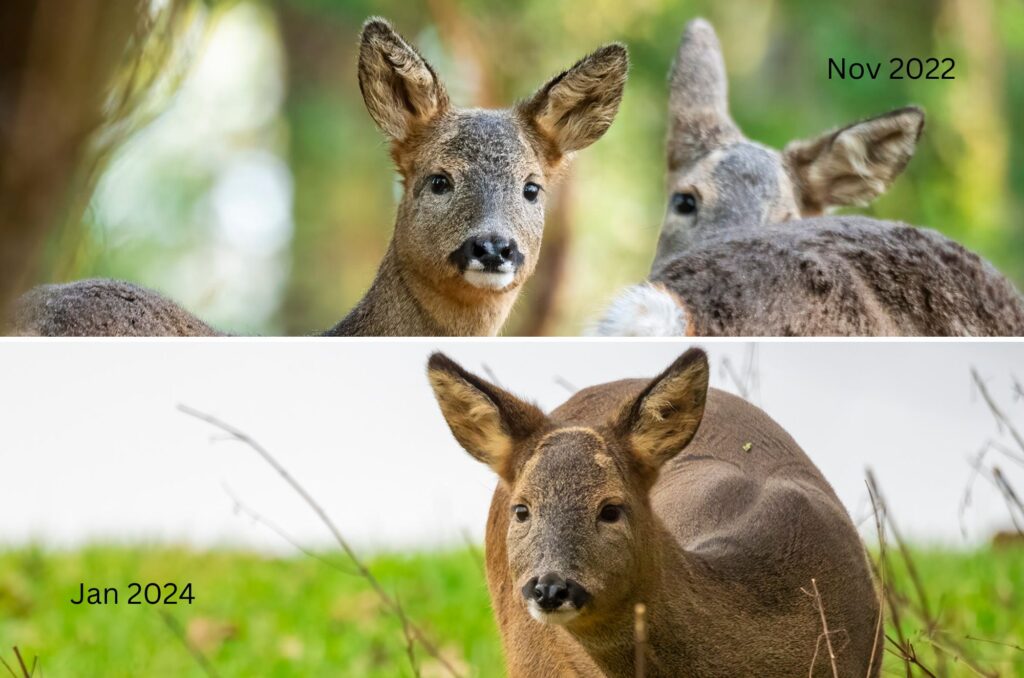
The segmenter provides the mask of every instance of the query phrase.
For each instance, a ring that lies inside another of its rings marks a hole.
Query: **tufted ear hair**
[[[691,164],[712,150],[741,139],[742,135],[730,116],[728,104],[728,88],[724,61],[718,39],[712,25],[704,19],[694,19],[687,24],[669,74],[669,89],[667,154],[669,170],[673,171]]]
[[[628,52],[622,44],[614,43],[600,48],[548,82],[529,98],[516,107],[517,114],[549,147],[547,154],[549,161],[557,161],[561,156],[585,148],[601,137],[613,122],[623,95],[629,64]]]
[[[924,126],[925,112],[917,107],[906,107],[829,132],[812,139],[790,142],[783,151],[784,163],[794,182],[803,216],[812,216],[832,207],[846,205],[865,205],[883,193],[902,172],[913,155]]]
[[[441,410],[456,440],[470,455],[489,466],[502,478],[511,482],[514,471],[513,456],[515,443],[532,435],[547,421],[547,417],[533,404],[523,401],[498,387],[465,370],[442,353],[433,353],[428,362],[428,377]]]
[[[382,18],[373,17],[364,24],[361,36],[358,69],[359,84],[367,110],[383,133],[393,141],[401,142],[419,125],[425,124],[448,109],[449,101],[446,91],[430,64]]]
[[[693,438],[703,417],[709,381],[709,368],[706,354],[700,348],[690,348],[648,385],[625,411],[621,425],[628,439],[633,456],[643,468],[656,472],[662,465],[681,451]]]

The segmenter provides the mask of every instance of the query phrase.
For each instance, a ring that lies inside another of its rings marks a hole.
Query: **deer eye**
[[[533,182],[527,182],[523,189],[523,197],[529,202],[533,203],[537,201],[541,188],[539,185]]]
[[[529,509],[524,505],[521,504],[513,506],[512,510],[513,514],[517,521],[521,523],[526,521],[530,515]]]
[[[671,200],[671,208],[676,214],[683,215],[693,214],[697,211],[698,203],[696,195],[690,192],[677,192],[672,195]]]
[[[436,195],[442,195],[452,190],[452,184],[448,177],[441,174],[436,174],[429,177],[429,186],[432,193]]]
[[[613,504],[609,504],[602,507],[598,517],[601,522],[608,523],[614,523],[620,520],[623,510],[621,506]]]

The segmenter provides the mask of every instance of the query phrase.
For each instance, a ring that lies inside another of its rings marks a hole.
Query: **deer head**
[[[533,272],[540,250],[547,191],[574,152],[587,147],[603,135],[613,121],[621,99],[628,68],[626,48],[615,43],[600,48],[542,86],[535,94],[509,110],[462,109],[454,106],[434,68],[384,20],[375,18],[364,24],[357,73],[366,108],[388,140],[404,186],[392,246],[404,275],[436,293],[466,304],[518,288]]]
[[[475,458],[491,467],[508,490],[510,520],[506,538],[509,571],[531,616],[539,622],[566,625],[570,628],[632,609],[658,538],[658,523],[653,514],[648,495],[662,465],[681,451],[692,439],[703,417],[709,373],[706,355],[700,349],[690,349],[607,419],[589,420],[584,412],[565,417],[557,410],[549,417],[532,405],[470,373],[440,353],[429,358],[428,375],[443,414],[456,440]],[[586,390],[574,398],[586,398]]]
[[[818,215],[832,207],[866,204],[884,192],[910,161],[924,125],[924,112],[917,107],[907,107],[826,132],[814,138],[790,142],[781,152],[745,138],[729,114],[725,65],[715,31],[707,21],[698,18],[687,25],[669,75],[670,88],[667,150],[669,199],[655,258],[655,268],[695,239],[732,229],[752,227]]]

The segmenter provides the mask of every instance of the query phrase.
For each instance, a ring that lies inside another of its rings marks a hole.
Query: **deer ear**
[[[669,170],[674,170],[691,164],[710,151],[743,137],[729,115],[725,64],[718,39],[711,24],[703,19],[694,19],[687,24],[669,74],[669,125],[667,145]]]
[[[428,122],[445,111],[449,104],[447,93],[433,69],[419,53],[396,32],[386,20],[374,16],[363,25],[358,64],[358,80],[365,104],[371,116],[382,131],[394,141],[403,141],[416,126]]]
[[[795,182],[802,211],[805,215],[817,214],[830,207],[845,205],[864,205],[883,193],[906,166],[913,154],[924,126],[925,114],[919,107],[907,107],[824,134],[814,139],[791,142],[783,151],[784,163]]]
[[[659,376],[652,380],[626,411],[623,423],[633,454],[643,467],[655,471],[677,454],[691,441],[703,417],[709,381],[709,369],[706,354],[700,348],[690,348]]]
[[[523,401],[465,370],[442,353],[433,353],[428,362],[428,377],[441,410],[454,436],[461,446],[475,458],[491,467],[502,479],[511,480],[514,469],[512,456],[515,443],[537,431],[546,422],[546,417],[536,406]]]
[[[538,134],[551,148],[547,154],[553,161],[565,154],[585,148],[601,137],[610,126],[617,112],[622,98],[629,65],[628,53],[624,45],[615,43],[600,48],[548,82],[527,100],[517,106],[516,111],[526,124]]]

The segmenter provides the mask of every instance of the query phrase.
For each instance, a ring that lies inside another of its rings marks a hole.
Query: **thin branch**
[[[179,403],[178,409],[182,412],[215,427],[247,446],[255,452],[282,477],[313,511],[327,528],[361,576],[368,582],[386,608],[401,619],[405,616],[404,611],[394,598],[387,593],[379,581],[358,556],[333,521],[322,507],[309,493],[277,460],[267,449],[243,431],[232,426],[211,415]],[[452,676],[459,677],[459,673],[441,654],[437,647],[430,641],[419,627],[409,621],[409,629],[431,657],[440,662]]]
[[[879,586],[878,603],[879,607],[871,653],[865,678],[871,678],[873,674],[873,669],[878,648],[878,641],[882,634],[885,602],[884,598],[887,583],[884,569],[879,568]],[[872,507],[877,536],[879,541],[880,558],[884,560],[886,556],[886,551],[883,519],[880,514],[878,502],[871,483],[866,481],[868,491]]]
[[[564,387],[570,394],[574,394],[579,390],[573,384],[564,378],[557,374],[554,378],[554,382],[558,385]]]
[[[634,672],[635,678],[644,678],[646,669],[646,660],[648,637],[647,631],[646,606],[642,603],[636,603],[634,610]]]
[[[487,363],[482,363],[482,369],[488,377],[492,383],[500,388],[504,388],[495,373]]]
[[[1024,438],[1011,421],[995,401],[989,392],[987,387],[976,369],[972,367],[971,371],[972,377],[988,407],[999,425],[1001,430],[1005,428],[1014,440],[1023,453],[1024,451]]]
[[[1015,528],[1019,534],[1024,535],[1024,527],[1019,523],[1014,511],[1015,508],[1024,518],[1024,505],[1012,486],[1007,479],[1000,468],[997,466],[992,469],[993,480],[1003,497],[1012,521]]]
[[[1013,643],[975,637],[966,634],[965,638],[968,640],[978,642],[993,644],[1011,648],[1018,651],[1024,652],[1024,647]]]
[[[307,548],[301,544],[283,529],[248,506],[239,499],[225,483],[222,487],[232,500],[234,512],[243,514],[272,531],[302,553],[342,573],[352,576],[359,577],[359,573],[327,558]]]
[[[818,637],[808,676],[811,677],[814,671],[814,665],[817,659],[818,651],[822,637],[824,637],[829,656],[833,678],[839,678],[835,652],[831,640],[831,633],[828,627],[827,620],[822,600],[816,582],[816,578],[811,578],[813,594],[802,587],[801,591],[813,599],[819,612],[823,631]]]
[[[166,611],[160,610],[159,615],[170,630],[185,647],[205,674],[211,678],[218,678],[219,675],[207,658],[198,647],[195,647],[188,639],[184,630],[176,619]]]
[[[905,647],[898,645],[894,639],[887,635],[886,638],[891,644],[895,645],[900,652],[889,651],[898,656],[902,657],[907,664],[915,666],[924,673],[931,678],[938,678],[935,673],[930,670],[920,661],[912,644],[908,642]]]
[[[405,644],[406,653],[414,678],[420,678],[421,674],[415,654],[415,639],[411,632],[408,618],[404,614],[400,616]],[[396,603],[400,603],[397,594],[395,598]]]

